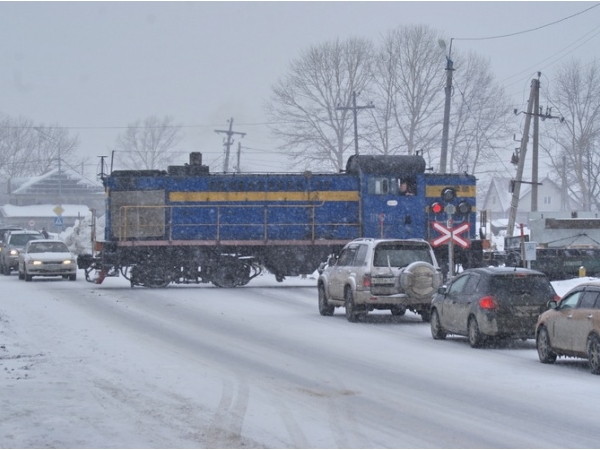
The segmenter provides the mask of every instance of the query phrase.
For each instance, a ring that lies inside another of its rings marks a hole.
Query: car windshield
[[[38,242],[30,244],[28,251],[30,253],[63,253],[68,252],[68,248],[64,243],[60,242]]]
[[[403,244],[393,243],[387,244],[379,244],[375,249],[373,266],[378,267],[404,267],[416,261],[424,261],[431,264],[431,255],[428,247],[423,245],[415,244],[414,245],[402,243]]]
[[[32,240],[41,239],[42,237],[41,235],[31,234],[16,234],[11,236],[10,241],[10,245],[15,246],[25,246],[28,242]]]
[[[553,298],[554,294],[553,288],[545,276],[541,275],[534,275],[524,274],[514,275],[497,276],[492,278],[491,285],[491,289],[494,295],[505,296],[510,300],[512,304],[529,303],[532,298],[539,299],[543,303]]]

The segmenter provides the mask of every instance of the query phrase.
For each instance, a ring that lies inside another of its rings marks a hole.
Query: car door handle
[[[571,314],[569,315],[567,315],[568,320],[569,319],[572,319],[573,317],[573,315]]]
[[[586,317],[591,320],[592,318],[593,320],[593,314],[590,314]]]

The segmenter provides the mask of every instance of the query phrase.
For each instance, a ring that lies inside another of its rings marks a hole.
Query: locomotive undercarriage
[[[172,283],[185,284],[211,283],[218,287],[229,288],[246,285],[266,269],[280,282],[287,276],[294,276],[313,273],[331,253],[339,251],[340,245],[322,246],[310,246],[308,250],[306,246],[272,246],[196,247],[187,246],[159,247],[144,246],[134,247],[119,247],[108,244],[97,256],[85,255],[78,259],[79,268],[84,269],[86,280],[99,285],[107,277],[123,276],[130,281],[131,287],[140,286],[151,288],[165,287]]]

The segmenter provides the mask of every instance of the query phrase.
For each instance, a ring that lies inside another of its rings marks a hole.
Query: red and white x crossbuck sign
[[[441,245],[447,243],[451,238],[453,242],[460,246],[467,249],[470,245],[470,241],[466,238],[459,235],[470,229],[469,223],[465,223],[454,228],[449,228],[439,222],[433,222],[432,227],[436,230],[442,234],[434,239],[430,240],[432,247],[437,247]]]

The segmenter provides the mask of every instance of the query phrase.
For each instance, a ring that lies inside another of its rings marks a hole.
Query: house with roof
[[[491,182],[490,186],[483,200],[481,210],[487,211],[487,219],[491,223],[493,232],[497,233],[498,229],[505,228],[508,223],[512,198],[512,194],[509,190],[510,178],[494,177]],[[582,206],[577,200],[567,194],[566,191],[549,178],[545,177],[538,186],[538,193],[537,212],[568,212],[581,210]],[[531,210],[532,185],[525,183],[521,185],[520,194],[516,217],[516,223],[527,223],[529,214]]]
[[[75,221],[89,214],[90,210],[95,210],[97,215],[104,215],[104,188],[100,182],[88,179],[79,173],[69,168],[52,170],[40,176],[33,177],[13,178],[8,180],[6,195],[9,203],[0,207],[0,223],[7,225],[14,225],[29,229],[38,229],[45,228],[49,231],[57,232],[74,225]]]

